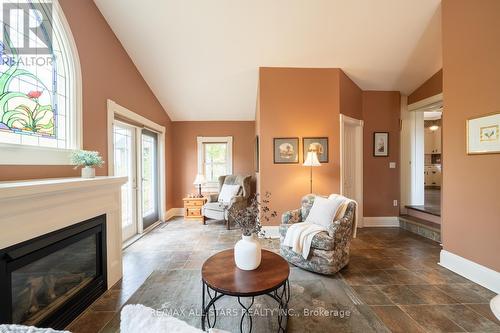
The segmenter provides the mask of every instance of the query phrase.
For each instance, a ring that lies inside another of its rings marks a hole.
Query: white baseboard
[[[167,221],[172,218],[178,216],[183,216],[183,208],[171,208],[165,212],[165,221]]]
[[[399,227],[399,219],[397,216],[377,217],[365,217],[367,216],[363,217],[363,227]]]
[[[445,250],[441,250],[440,255],[440,260],[439,265],[440,265],[494,292],[500,295],[500,273],[481,265]]]

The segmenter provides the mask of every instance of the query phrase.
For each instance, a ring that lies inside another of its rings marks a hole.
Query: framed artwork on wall
[[[319,163],[328,163],[329,159],[328,152],[328,137],[303,137],[303,155],[304,163],[308,151],[316,151],[318,157]]]
[[[467,154],[471,155],[476,154],[487,154],[500,153],[500,112],[498,112],[468,119],[466,123],[467,143]]]
[[[254,156],[255,165],[255,172],[258,173],[259,171],[260,153],[259,140],[259,136],[257,135],[255,139],[255,153],[254,151],[255,157]]]
[[[298,163],[299,155],[299,137],[289,137],[287,138],[273,138],[274,147],[273,151],[274,155],[274,164],[294,164]]]
[[[373,156],[378,157],[385,157],[389,156],[389,133],[387,132],[374,132],[373,147]]]

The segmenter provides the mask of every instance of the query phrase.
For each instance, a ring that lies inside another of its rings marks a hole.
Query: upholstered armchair
[[[301,253],[296,253],[291,248],[284,245],[283,242],[288,229],[292,224],[305,221],[314,202],[315,195],[307,195],[302,198],[301,204],[301,208],[285,212],[282,216],[282,223],[280,226],[280,253],[285,259],[294,265],[313,272],[330,275],[334,274],[348,264],[349,260],[350,245],[354,230],[354,222],[356,206],[354,202],[349,203],[344,216],[337,220],[331,222],[327,229],[329,231],[323,231],[315,235],[312,240],[311,247],[308,258],[304,259]]]
[[[211,194],[208,198],[208,202],[204,205],[202,210],[205,217],[206,218],[226,221],[228,231],[232,222],[229,216],[229,211],[235,209],[244,209],[248,204],[248,199],[251,193],[251,176],[231,175],[219,177],[219,193],[220,193],[221,189],[224,184],[231,185],[240,185],[241,187],[236,195],[232,197],[229,203],[225,204],[218,201],[220,195],[218,194]]]

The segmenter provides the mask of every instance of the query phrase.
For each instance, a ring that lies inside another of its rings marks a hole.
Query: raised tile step
[[[429,221],[412,216],[406,215],[400,215],[399,218],[400,227],[404,229],[432,240],[437,242],[441,242],[441,228],[440,224]]]

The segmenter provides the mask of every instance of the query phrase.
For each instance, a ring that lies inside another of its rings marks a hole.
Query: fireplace
[[[107,289],[106,236],[106,215],[102,215],[0,250],[0,319],[0,323],[10,323],[62,329],[75,318]]]

